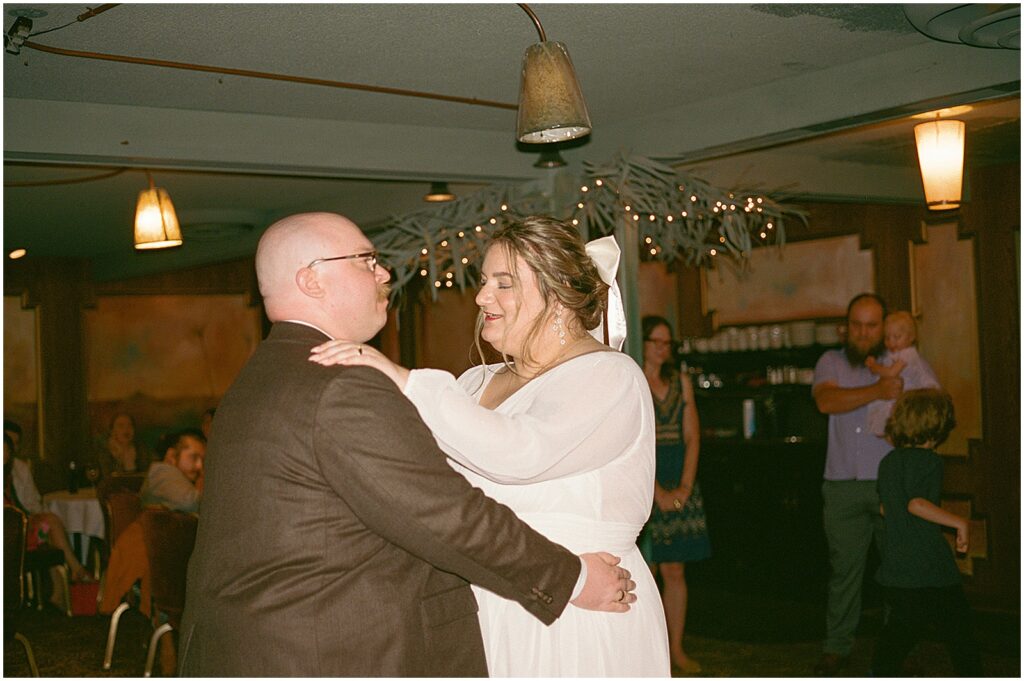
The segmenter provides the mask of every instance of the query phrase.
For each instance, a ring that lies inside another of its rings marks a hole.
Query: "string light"
[[[578,226],[579,224],[579,220],[574,218],[573,220],[572,218],[572,223],[574,226]]]
[[[463,257],[460,261],[464,264],[468,264],[469,260],[467,257]]]
[[[726,237],[724,236],[720,236],[719,238],[720,242],[724,244],[726,241]]]
[[[650,250],[650,254],[652,255],[656,255],[657,253],[657,249],[655,248],[651,248]]]
[[[458,237],[461,238],[465,237],[464,236],[464,232],[463,231],[459,231],[458,233]]]
[[[448,246],[448,241],[446,240],[442,240],[440,244],[441,247],[444,248]]]
[[[585,185],[583,186],[581,186],[581,192],[585,192],[584,193],[589,191],[589,187]]]
[[[439,281],[435,281],[434,284],[436,288],[440,288],[441,286],[441,282]]]
[[[633,220],[635,221],[639,221],[639,215],[637,214],[633,214]]]
[[[645,243],[650,244],[654,241],[653,240],[650,236],[646,237],[645,238]]]
[[[446,281],[445,284],[446,287],[450,288],[453,286],[453,282],[451,281]]]
[[[650,214],[652,215],[649,215],[649,219],[652,223],[653,222],[656,220],[656,216],[654,214]]]
[[[669,222],[673,222],[674,218],[671,214],[667,215],[666,216],[666,221]]]
[[[711,249],[710,250],[710,255],[713,256],[717,255],[717,250],[713,248]]]
[[[428,250],[427,248],[424,248],[421,250],[421,254],[424,255],[428,255]]]
[[[507,211],[508,209],[508,208],[507,204],[503,204],[500,206],[500,210],[503,211]]]
[[[493,225],[497,224],[497,219],[492,217],[489,221],[490,224]]]
[[[630,212],[631,210],[631,206],[627,204],[627,205],[624,206],[624,210],[627,212]]]
[[[690,202],[696,202],[697,198],[696,195],[691,195],[690,198]]]
[[[581,202],[580,201],[577,205],[578,208],[580,209],[584,208],[584,204]]]
[[[482,227],[481,225],[477,225],[476,227],[475,225],[475,231],[479,233],[480,232],[482,232]]]
[[[603,182],[600,178],[595,181],[595,185],[601,187],[599,186],[603,186]]]
[[[762,239],[766,238],[767,234],[765,232],[761,232],[760,235],[760,236]]]
[[[421,276],[427,276],[428,272],[426,269],[421,269],[420,272]]]
[[[687,210],[686,212],[685,210],[681,212],[681,216],[683,217],[687,217],[688,215]]]
[[[771,229],[773,228],[773,223],[769,222],[767,223],[766,224],[766,228],[770,230]]]
[[[451,272],[447,272],[446,274],[446,278],[450,280],[453,278],[453,273]]]

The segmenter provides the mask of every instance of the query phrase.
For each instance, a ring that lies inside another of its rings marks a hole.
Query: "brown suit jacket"
[[[300,324],[276,323],[221,402],[206,459],[203,510],[188,575],[186,604],[180,635],[180,671],[183,676],[483,676],[487,674],[471,582],[516,601],[547,624],[564,610],[581,569],[578,558],[530,529],[509,510],[474,488],[450,468],[413,406],[381,372],[364,367],[324,367],[307,361],[310,348],[326,339],[320,332]]]

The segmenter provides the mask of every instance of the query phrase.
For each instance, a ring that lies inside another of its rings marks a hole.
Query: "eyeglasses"
[[[671,347],[673,341],[669,341],[649,338],[644,340],[647,342],[652,343],[659,347]]]
[[[306,266],[310,268],[316,265],[325,262],[340,260],[357,259],[364,259],[370,272],[374,272],[378,263],[378,251],[372,251],[342,256],[315,259]]]

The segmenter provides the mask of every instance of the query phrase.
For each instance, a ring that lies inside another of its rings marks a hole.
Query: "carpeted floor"
[[[693,593],[687,651],[703,665],[702,677],[807,677],[820,652],[821,619],[803,621],[813,608],[786,603],[760,603],[752,610],[748,602],[723,592]],[[42,677],[141,677],[151,628],[147,620],[131,610],[121,620],[111,671],[103,672],[101,668],[109,618],[104,616],[66,618],[51,607],[41,612],[33,610],[23,612],[19,630],[27,636],[34,649]],[[1020,678],[1020,655],[1020,620],[1017,614],[976,613],[976,626],[983,653],[983,660],[987,676]],[[936,643],[922,643],[908,660],[908,675],[931,677],[947,677],[953,672],[944,649]],[[867,675],[875,637],[881,623],[880,608],[867,609],[847,674],[856,677]],[[17,642],[5,640],[3,676],[24,677],[30,673],[23,649]],[[732,622],[740,636],[729,635],[725,623]],[[158,664],[153,676],[160,676]],[[757,617],[747,616],[754,609]]]

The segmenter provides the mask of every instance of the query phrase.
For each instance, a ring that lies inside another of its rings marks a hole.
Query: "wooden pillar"
[[[864,211],[865,222],[860,231],[860,245],[862,249],[871,250],[874,258],[876,291],[886,302],[890,310],[913,310],[911,271],[911,243],[925,244],[924,223],[921,218],[922,211],[918,208],[869,206]]]
[[[40,458],[48,460],[57,468],[73,460],[82,460],[91,444],[87,405],[87,378],[85,365],[83,308],[92,302],[92,291],[88,262],[78,259],[52,258],[8,263],[5,273],[5,294],[21,295],[24,307],[37,309],[40,421],[38,446]]]
[[[1020,311],[1019,284],[1020,165],[981,168],[971,173],[971,201],[963,205],[960,236],[974,240],[983,423],[981,442],[972,442],[971,452],[965,466],[947,467],[947,483],[972,492],[974,512],[987,521],[988,560],[976,562],[974,581],[968,585],[978,603],[1001,608],[1016,608],[1020,598]]]

